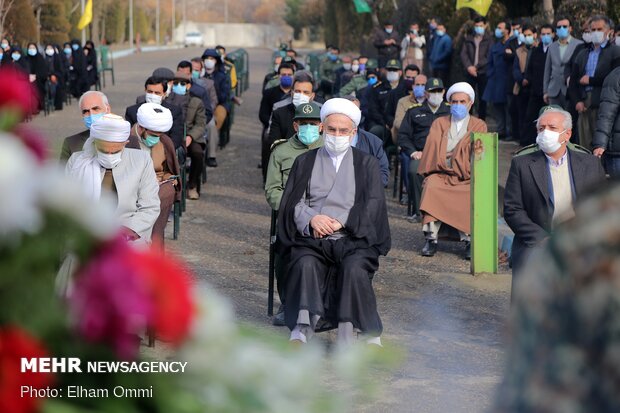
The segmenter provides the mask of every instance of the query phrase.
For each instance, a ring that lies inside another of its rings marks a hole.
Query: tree
[[[5,27],[5,31],[11,34],[13,43],[17,43],[24,47],[29,42],[36,41],[37,33],[37,28],[32,5],[31,0],[16,0],[6,16]]]
[[[8,14],[12,7],[14,2],[14,0],[0,0],[0,37],[4,37],[6,36],[5,29],[5,24]]]
[[[142,8],[134,8],[134,27],[135,33],[139,33],[141,38],[141,42],[147,42],[152,35],[151,22]]]
[[[284,9],[284,0],[262,0],[258,6],[254,11],[252,19],[255,23],[270,24],[283,24],[282,13],[281,11]]]
[[[68,35],[70,28],[70,24],[67,19],[64,1],[62,0],[49,0],[42,6],[41,13],[41,40],[43,43],[62,44],[69,40]]]
[[[285,0],[285,7],[284,20],[293,30],[294,39],[298,39],[304,26],[303,19],[300,13],[301,7],[303,0]]]

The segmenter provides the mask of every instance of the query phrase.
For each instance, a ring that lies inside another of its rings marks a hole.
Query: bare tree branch
[[[14,3],[14,0],[0,0],[0,36],[3,37],[6,35],[5,30],[5,24],[8,13],[12,7]]]

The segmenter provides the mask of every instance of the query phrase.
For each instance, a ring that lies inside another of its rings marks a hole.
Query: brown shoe
[[[188,198],[191,200],[198,200],[200,196],[196,189],[194,188],[192,189],[188,189]]]

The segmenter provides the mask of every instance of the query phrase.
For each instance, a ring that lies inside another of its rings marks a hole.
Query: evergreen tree
[[[61,44],[69,40],[68,34],[71,25],[67,19],[64,0],[49,0],[43,4],[41,12],[41,42],[45,43]]]

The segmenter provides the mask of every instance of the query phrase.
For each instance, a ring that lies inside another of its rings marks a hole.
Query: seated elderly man
[[[517,276],[533,250],[540,247],[558,225],[574,216],[574,203],[590,188],[603,182],[606,176],[599,159],[593,155],[575,150],[569,146],[572,133],[572,119],[569,113],[558,107],[547,106],[537,120],[538,135],[536,140],[539,150],[513,158],[507,180],[504,198],[504,216],[507,223],[515,234],[512,246],[512,273]]]
[[[106,95],[99,91],[88,91],[80,97],[78,105],[84,125],[86,129],[79,133],[68,137],[64,139],[60,157],[61,161],[66,162],[74,152],[82,151],[84,144],[88,138],[90,133],[90,129],[95,120],[100,119],[104,114],[111,113],[111,109]],[[127,147],[130,148],[139,149],[139,145],[138,141],[135,137],[131,137]]]
[[[103,190],[110,194],[116,202],[116,212],[125,238],[136,244],[150,244],[153,226],[160,212],[157,180],[151,158],[148,153],[140,150],[126,148],[130,133],[130,124],[121,117],[113,114],[107,114],[94,122],[90,129],[90,137],[84,145],[84,150],[73,154],[66,165],[67,174],[75,177],[82,183],[85,193],[93,199],[99,200]]]
[[[418,168],[418,173],[424,177],[420,208],[426,243],[421,252],[423,256],[434,256],[437,250],[438,233],[443,222],[458,231],[461,241],[465,242],[465,258],[470,260],[470,183],[471,173],[470,156],[471,150],[470,137],[472,133],[488,131],[485,122],[468,114],[475,100],[475,92],[468,83],[459,82],[449,88],[446,97],[450,105],[450,115],[438,118],[432,123]]]
[[[156,103],[144,103],[137,110],[137,123],[134,127],[134,134],[140,138],[141,149],[150,154],[159,186],[160,213],[154,225],[152,236],[154,242],[163,247],[164,241],[164,234],[170,212],[175,201],[181,199],[181,187],[179,178],[180,170],[174,144],[171,139],[166,133],[172,127],[173,117],[170,110]]]
[[[361,116],[359,108],[349,100],[337,98],[327,101],[320,110],[324,133],[324,146],[298,156],[291,170],[280,205],[278,221],[278,234],[283,248],[291,250],[285,292],[286,296],[285,321],[291,332],[290,340],[305,343],[317,329],[338,328],[339,343],[346,344],[352,341],[356,332],[364,333],[369,343],[380,344],[382,329],[371,279],[379,264],[378,258],[389,251],[391,242],[385,197],[377,159],[351,146],[351,142],[356,134]]]

